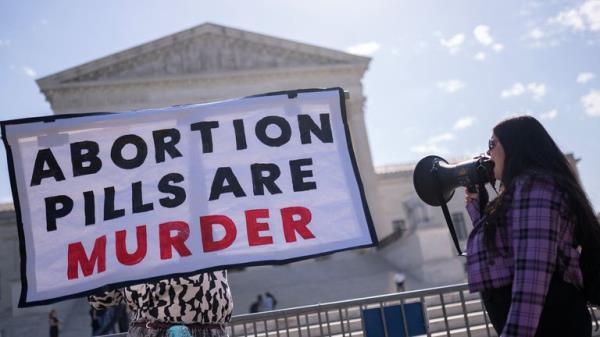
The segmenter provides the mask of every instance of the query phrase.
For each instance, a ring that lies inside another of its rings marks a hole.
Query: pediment
[[[300,43],[211,24],[205,24],[164,38],[135,47],[38,80],[40,86],[87,82],[134,79],[146,79],[166,77],[253,71],[278,68],[292,68],[350,64],[368,64],[369,58]]]

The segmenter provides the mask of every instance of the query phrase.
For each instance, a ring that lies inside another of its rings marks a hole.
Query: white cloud
[[[587,1],[581,6],[579,10],[581,14],[584,18],[587,23],[589,29],[593,31],[600,31],[600,1],[596,0]]]
[[[587,0],[578,7],[565,10],[549,20],[549,22],[561,25],[575,31],[600,31],[600,0]]]
[[[493,38],[490,32],[490,27],[485,25],[477,25],[473,31],[473,34],[475,38],[479,43],[492,49],[497,52],[504,50],[504,45],[500,43],[495,43]],[[477,60],[482,60],[486,57],[480,58],[482,57],[476,57]]]
[[[476,60],[481,61],[485,60],[486,56],[487,55],[483,52],[478,52],[474,57]]]
[[[539,114],[540,119],[545,120],[551,120],[555,119],[558,114],[558,111],[555,109],[553,109]]]
[[[449,93],[453,93],[465,87],[466,84],[460,80],[456,79],[452,79],[450,80],[437,82],[437,86],[441,89]]]
[[[421,145],[413,146],[408,149],[412,152],[423,154],[444,154],[448,153],[448,150],[439,146],[436,144],[423,144]]]
[[[545,84],[531,83],[527,84],[527,88],[531,94],[532,94],[534,99],[538,100],[545,96],[547,91],[546,88]]]
[[[6,40],[0,39],[0,47],[5,47],[9,45],[10,45],[11,41],[7,39]]]
[[[371,41],[372,42],[368,42],[355,45],[351,46],[346,49],[347,52],[350,53],[363,56],[368,56],[372,55],[380,49],[381,45],[377,42]]]
[[[474,28],[473,34],[478,42],[486,46],[491,45],[494,41],[490,33],[490,27],[488,26],[483,25],[479,25]]]
[[[504,49],[504,45],[499,43],[495,43],[492,47],[493,50],[497,52],[499,52],[503,50]]]
[[[559,13],[553,20],[555,22],[559,24],[570,28],[576,31],[585,30],[585,25],[583,19],[576,9],[570,9],[572,10],[567,10]]]
[[[522,83],[518,82],[514,84],[513,84],[511,88],[502,90],[501,95],[501,97],[505,98],[515,96],[519,96],[525,93],[525,87]]]
[[[537,48],[546,48],[555,47],[561,44],[565,39],[561,34],[565,29],[558,27],[556,23],[551,22],[552,19],[550,19],[542,26],[535,26],[524,35],[523,34],[522,38],[530,47]]]
[[[581,97],[581,102],[583,106],[585,113],[593,117],[600,117],[600,90],[592,90],[586,95]]]
[[[438,143],[452,140],[456,137],[451,133],[442,133],[444,134],[437,135],[430,138],[423,144],[418,145],[410,147],[409,149],[411,152],[422,153],[426,153],[447,154],[448,150],[445,148],[440,146]]]
[[[595,74],[590,72],[583,72],[585,73],[580,73],[577,77],[576,81],[578,82],[576,83],[586,83],[594,79],[595,78]]]
[[[530,42],[530,46],[537,48],[555,47],[567,41],[568,37],[565,33],[569,31],[574,32],[580,35],[587,33],[596,33],[600,32],[600,0],[585,0],[576,2],[580,5],[574,5],[563,10],[545,20],[543,26],[534,28],[523,37]],[[588,44],[596,44],[600,40],[596,40],[596,36],[583,35]],[[575,4],[575,1],[570,2]]]
[[[540,29],[540,28],[537,27],[533,29],[528,33],[528,37],[534,40],[538,40],[543,38],[545,36],[545,32]]]
[[[515,96],[520,96],[526,93],[530,93],[535,100],[539,100],[546,95],[547,91],[546,85],[542,83],[538,83],[532,82],[525,85],[519,82],[513,84],[510,88],[502,90],[501,95],[502,98],[507,98]]]
[[[462,130],[472,126],[475,120],[473,117],[467,116],[469,117],[464,117],[460,119],[455,123],[453,128],[456,130]]]
[[[454,54],[460,50],[460,46],[461,46],[465,39],[465,38],[464,34],[460,33],[459,33],[447,40],[442,38],[440,41],[441,45],[448,49],[448,51],[452,54]]]
[[[434,136],[428,139],[427,143],[439,143],[439,142],[452,140],[455,138],[453,134],[448,132],[438,135]]]
[[[26,75],[30,77],[35,77],[37,76],[37,72],[32,68],[28,66],[22,66],[21,68]]]

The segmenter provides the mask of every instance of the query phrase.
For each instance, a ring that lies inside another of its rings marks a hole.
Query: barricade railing
[[[235,315],[227,328],[229,336],[234,337],[246,336],[259,337],[322,337],[326,336],[347,337],[396,337],[413,336],[492,337],[497,336],[491,324],[478,294],[469,294],[466,284],[461,284],[334,302],[249,314]],[[126,334],[107,335],[114,337],[125,337]],[[600,331],[596,330],[593,335],[600,336]],[[595,315],[600,317],[600,313],[596,308]]]

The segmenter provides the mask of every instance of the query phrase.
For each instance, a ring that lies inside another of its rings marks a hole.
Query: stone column
[[[363,107],[366,99],[362,94],[362,90],[358,90],[350,92],[350,97],[346,102],[352,142],[364,189],[375,228],[379,239],[387,235],[391,232],[390,227],[382,222],[383,214],[381,211],[381,206],[378,201],[377,182],[371,155],[365,122]]]

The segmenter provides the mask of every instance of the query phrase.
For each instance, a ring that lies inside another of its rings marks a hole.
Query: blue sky
[[[564,152],[573,152],[578,159],[581,179],[598,213],[600,206],[600,0],[586,1],[429,1],[370,0],[366,1],[321,0],[317,1],[180,1],[136,0],[70,1],[23,1],[0,2],[0,116],[2,120],[51,114],[50,108],[40,93],[34,79],[206,22],[210,22],[293,40],[370,56],[372,61],[364,80],[364,93],[367,97],[366,119],[373,159],[376,165],[414,162],[431,152],[449,158],[458,158],[483,152],[494,125],[504,117],[526,113],[539,117]],[[0,201],[11,200],[5,153],[0,149]]]

